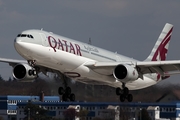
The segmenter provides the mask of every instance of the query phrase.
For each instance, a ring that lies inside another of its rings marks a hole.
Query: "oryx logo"
[[[168,49],[169,44],[172,32],[173,27],[172,29],[171,27],[171,29],[166,35],[162,41],[157,48],[152,59],[152,61],[164,61],[165,60],[167,55]]]
[[[159,74],[157,74],[157,80],[158,82],[161,78],[161,75]]]

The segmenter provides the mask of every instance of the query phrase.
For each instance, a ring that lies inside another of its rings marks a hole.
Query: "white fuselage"
[[[42,66],[55,70],[57,70],[78,81],[89,84],[93,84],[108,85],[114,87],[121,87],[122,83],[115,79],[113,75],[109,75],[109,76],[97,73],[86,66],[84,64],[90,63],[95,61],[104,62],[109,62],[111,61],[116,62],[122,61],[120,62],[125,62],[138,61],[133,59],[99,48],[85,43],[80,42],[64,37],[51,33],[39,30],[28,30],[21,33],[30,35],[29,34],[33,36],[33,40],[32,38],[24,37],[17,37],[15,41],[15,47],[18,53],[27,60],[36,60],[36,64]],[[143,80],[139,78],[137,80],[126,83],[126,86],[131,90],[139,89],[147,87],[157,83],[158,82],[156,78],[157,76],[153,74],[148,74],[150,75],[145,75]]]

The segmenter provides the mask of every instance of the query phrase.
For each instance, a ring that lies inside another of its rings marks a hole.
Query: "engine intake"
[[[137,80],[139,75],[138,74],[137,70],[133,67],[129,65],[119,65],[115,67],[113,74],[116,79],[122,82],[125,82]]]
[[[18,80],[32,80],[36,78],[37,77],[36,70],[27,64],[17,64],[13,69],[13,77]]]

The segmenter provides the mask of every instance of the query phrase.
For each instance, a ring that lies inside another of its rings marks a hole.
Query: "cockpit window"
[[[30,38],[33,38],[32,34],[31,36],[30,34]]]
[[[21,37],[26,37],[28,35],[24,34],[21,34]]]
[[[23,37],[34,38],[32,35],[28,34],[18,34],[17,37]]]

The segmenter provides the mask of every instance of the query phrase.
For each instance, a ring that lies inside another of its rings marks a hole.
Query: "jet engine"
[[[125,65],[119,64],[121,65],[116,66],[113,73],[114,77],[118,80],[122,82],[126,82],[124,83],[131,81],[137,80],[139,75],[138,74],[137,70],[135,70],[137,69],[129,65]]]
[[[21,81],[25,80],[26,81],[35,79],[37,77],[37,73],[35,69],[27,64],[16,64],[18,65],[14,66],[13,71],[13,77],[18,80],[23,80]]]

